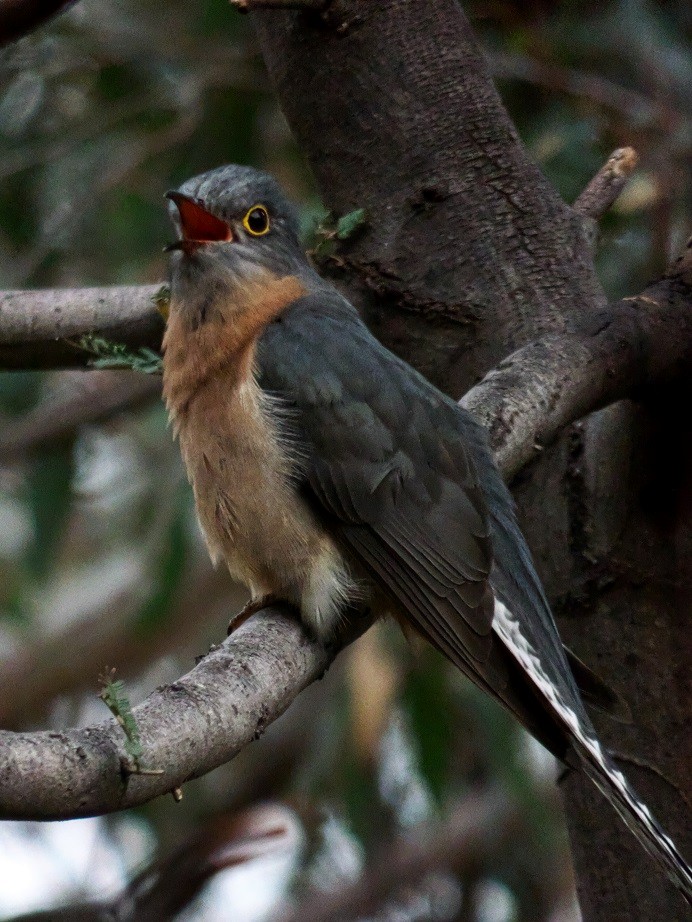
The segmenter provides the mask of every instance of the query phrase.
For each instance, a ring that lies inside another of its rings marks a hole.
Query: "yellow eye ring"
[[[267,233],[270,229],[270,225],[269,214],[264,205],[257,204],[250,208],[243,219],[243,226],[252,236],[261,236]]]

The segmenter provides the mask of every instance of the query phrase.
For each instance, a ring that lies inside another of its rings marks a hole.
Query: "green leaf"
[[[343,240],[350,238],[366,224],[366,209],[359,208],[340,217],[337,222],[336,229],[336,235],[338,239]]]
[[[129,699],[122,680],[114,680],[115,670],[111,670],[109,674],[99,677],[103,687],[99,695],[111,712],[122,729],[126,737],[124,747],[126,752],[134,761],[137,766],[143,754],[143,749],[139,732]]]
[[[124,344],[114,343],[102,337],[86,333],[78,342],[79,347],[93,356],[88,362],[89,367],[96,369],[128,369],[147,374],[162,374],[162,358],[158,353],[147,347],[140,347],[134,351],[130,350]]]
[[[355,235],[366,223],[366,210],[361,208],[343,215],[338,220],[332,212],[322,213],[321,217],[313,220],[310,226],[305,228],[304,238],[310,254],[318,262],[326,260],[337,252],[336,241],[345,240]]]

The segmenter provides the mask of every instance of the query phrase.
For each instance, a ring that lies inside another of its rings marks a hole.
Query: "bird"
[[[551,609],[515,515],[513,500],[494,462],[484,430],[472,416],[376,339],[351,303],[315,269],[300,242],[298,212],[271,174],[233,163],[194,177],[166,195],[177,238],[170,246],[170,309],[163,344],[163,396],[192,488],[199,520],[211,557],[249,588],[251,599],[241,618],[279,600],[292,607],[310,635],[329,645],[351,612],[367,606],[377,617],[388,613],[424,637],[463,673],[508,710],[540,742],[568,767],[581,770],[592,780],[691,905],[692,870],[599,741],[581,696],[592,686],[589,671],[564,649]]]

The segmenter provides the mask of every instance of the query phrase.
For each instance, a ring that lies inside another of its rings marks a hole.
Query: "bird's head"
[[[171,254],[171,287],[173,299],[187,301],[189,297],[200,297],[204,289],[233,296],[234,287],[243,288],[260,277],[302,276],[311,271],[299,240],[298,216],[295,208],[286,198],[275,179],[268,174],[245,166],[227,165],[193,178],[182,184],[178,190],[168,192],[170,216],[178,234],[178,240],[167,247]]]

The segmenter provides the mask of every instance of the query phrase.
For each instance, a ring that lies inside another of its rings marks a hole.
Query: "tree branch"
[[[131,346],[159,348],[164,326],[163,320],[156,307],[156,300],[162,286],[117,286],[104,288],[48,289],[24,291],[7,291],[0,294],[0,370],[86,366],[91,357],[89,353],[79,348],[78,341],[82,335],[92,333],[113,341]]]
[[[497,463],[508,480],[556,438],[566,426],[615,401],[686,375],[692,363],[692,239],[684,252],[662,279],[647,287],[641,295],[614,303],[599,315],[586,317],[581,329],[544,336],[512,354],[461,399],[461,403],[487,428]]]
[[[57,732],[15,733],[0,730],[0,818],[55,819],[101,814],[141,804],[172,790],[226,762],[263,733],[305,687],[324,673],[337,651],[327,652],[321,645],[308,639],[297,621],[275,606],[255,616],[203,659],[190,673],[171,685],[159,688],[133,710],[144,749],[143,764],[146,769],[161,769],[161,775],[129,773],[123,733],[115,720],[94,727]],[[362,629],[368,624],[364,618],[356,627]]]
[[[619,196],[626,183],[636,167],[639,158],[637,153],[631,146],[615,150],[603,166],[588,184],[576,200],[573,206],[575,211],[585,217],[597,220],[602,217]]]

